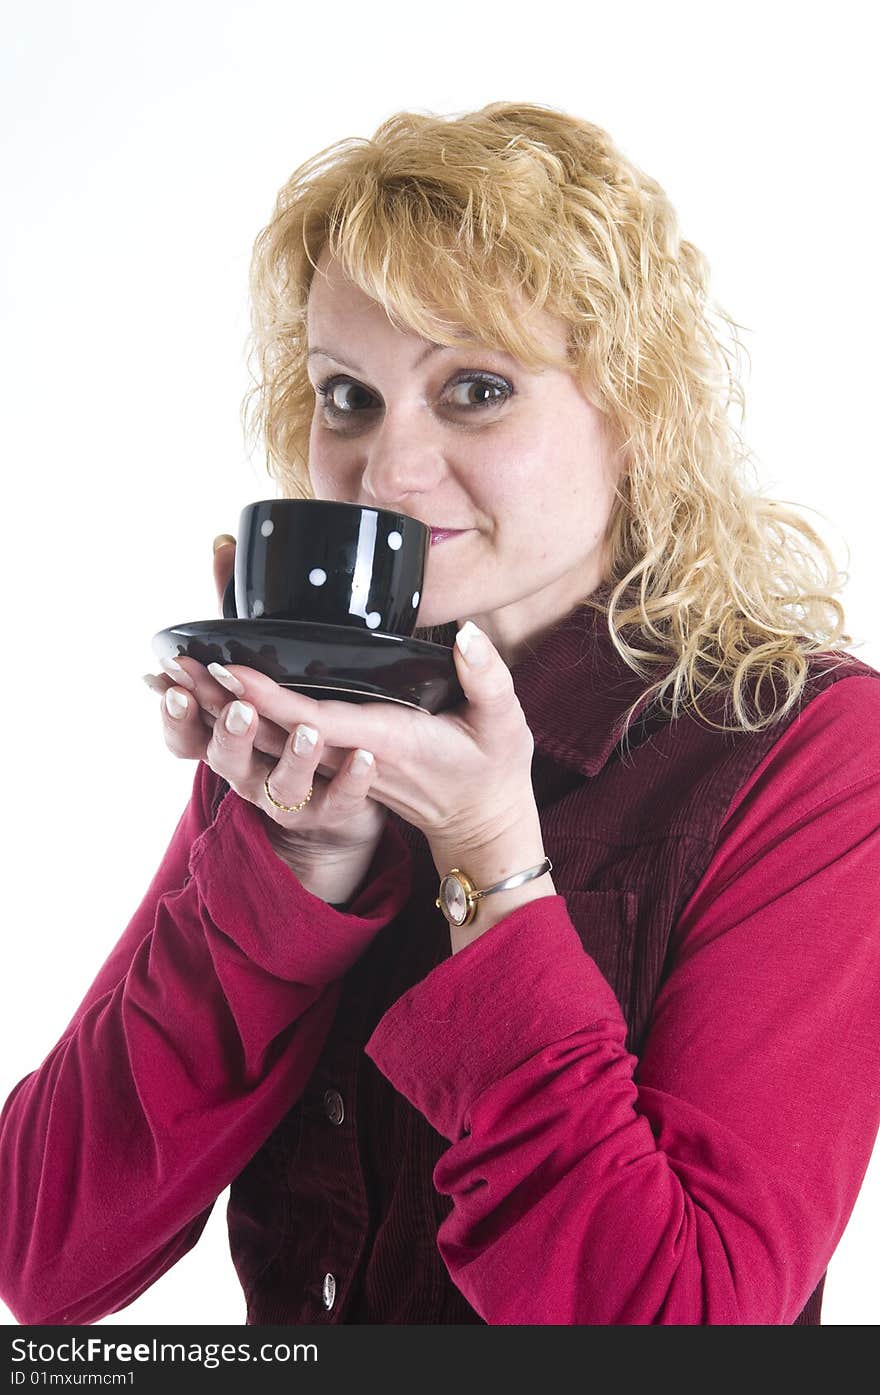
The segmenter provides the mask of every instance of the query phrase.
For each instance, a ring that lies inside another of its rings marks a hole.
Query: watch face
[[[458,878],[453,875],[447,875],[441,880],[440,895],[441,906],[448,920],[456,926],[464,924],[468,913],[468,906],[464,888]]]

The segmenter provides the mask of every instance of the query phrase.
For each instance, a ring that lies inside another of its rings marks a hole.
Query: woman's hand
[[[348,900],[367,872],[387,818],[385,807],[368,797],[376,766],[370,751],[343,750],[326,745],[319,730],[302,723],[290,729],[255,714],[249,704],[231,700],[229,692],[197,661],[184,657],[167,666],[162,679],[149,674],[146,681],[163,696],[162,717],[166,744],[173,754],[184,759],[202,759],[240,795],[262,811],[271,845],[313,894],[335,903]],[[220,604],[234,564],[234,541],[215,552],[214,575]],[[312,798],[297,812],[277,805],[295,806],[304,800],[313,786]],[[265,793],[267,779],[273,800]]]
[[[204,760],[215,722],[229,704],[229,692],[215,681],[201,664],[187,660],[187,667],[171,660],[163,662],[164,673],[160,675],[144,674],[144,682],[162,698],[171,687],[180,690],[173,719],[163,701],[162,707],[165,741],[172,753],[182,759]],[[213,565],[215,586],[221,615],[224,592],[234,570],[235,540],[229,535],[221,535],[226,541],[216,540]],[[271,756],[279,757],[289,735],[285,729],[265,719],[261,719],[254,737],[254,748]],[[193,696],[185,707],[183,700],[187,693]]]
[[[215,677],[258,711],[260,718],[292,732],[302,722],[317,730],[323,743],[338,749],[366,748],[375,754],[376,767],[372,782],[373,797],[425,834],[436,860],[495,847],[511,852],[540,842],[540,828],[531,781],[532,736],[514,690],[511,673],[487,636],[470,624],[457,637],[454,660],[466,701],[454,709],[437,715],[391,703],[354,704],[330,699],[317,700],[279,685],[267,676],[245,666],[212,667]],[[460,645],[470,640],[466,657]]]

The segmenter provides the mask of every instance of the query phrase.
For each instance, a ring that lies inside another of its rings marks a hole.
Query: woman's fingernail
[[[295,730],[293,746],[296,755],[307,755],[314,751],[318,738],[318,731],[304,724],[299,724]]]
[[[195,691],[195,685],[192,679],[181,665],[171,658],[160,659],[161,666],[168,675],[173,678],[175,682],[191,691]]]
[[[238,679],[217,662],[208,664],[208,670],[217,681],[229,691],[238,696],[244,695],[245,689]]]
[[[186,695],[178,692],[173,688],[169,688],[166,692],[165,697],[165,701],[166,709],[172,718],[180,718],[186,713],[188,706],[188,699]]]
[[[142,676],[142,681],[149,687],[151,691],[160,695],[164,695],[167,686],[155,675],[149,673]]]
[[[232,535],[226,534],[220,534],[213,540],[213,552],[215,553],[223,546],[236,543],[236,539]]]
[[[227,730],[234,734],[241,734],[249,729],[254,715],[254,708],[246,703],[235,701],[230,706],[226,714],[225,723]]]
[[[366,767],[372,767],[375,762],[375,756],[369,751],[363,748],[359,748],[355,751],[352,764],[355,766]]]
[[[456,634],[455,641],[460,651],[470,665],[479,666],[485,663],[488,657],[488,649],[486,637],[478,627],[468,619]]]

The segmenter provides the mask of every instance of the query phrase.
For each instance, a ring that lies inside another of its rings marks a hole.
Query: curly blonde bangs
[[[320,254],[327,247],[356,286],[382,306],[395,326],[447,345],[467,335],[513,355],[531,369],[547,364],[571,371],[590,400],[603,411],[624,467],[608,525],[606,581],[583,604],[601,612],[619,655],[647,684],[639,703],[674,720],[687,708],[716,727],[699,702],[712,693],[725,696],[722,729],[756,731],[780,721],[799,702],[809,677],[807,657],[852,644],[837,593],[846,580],[821,537],[796,511],[745,481],[750,454],[730,417],[733,406],[744,416],[738,325],[709,295],[709,266],[702,252],[680,237],[676,213],[660,185],[629,162],[602,128],[535,104],[496,103],[455,118],[401,111],[381,124],[372,139],[344,139],[299,166],[279,192],[271,219],[255,240],[251,269],[253,387],[243,402],[243,420],[265,447],[267,471],[287,497],[311,497],[307,448],[315,397],[306,373],[308,293]],[[530,330],[523,308],[548,311],[568,324],[568,358],[557,362]]]

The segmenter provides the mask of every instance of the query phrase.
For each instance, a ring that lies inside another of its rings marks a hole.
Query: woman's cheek
[[[313,420],[310,434],[308,467],[313,489],[316,495],[323,498],[346,498],[350,496],[349,470],[347,466],[347,452],[336,443],[327,439],[327,433],[320,428],[320,424]]]

